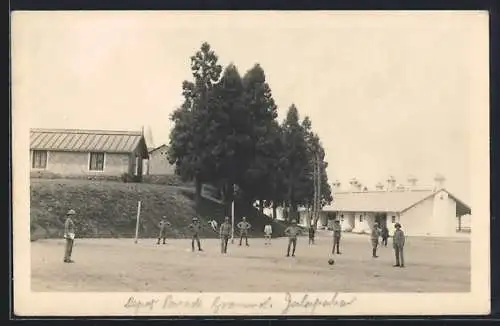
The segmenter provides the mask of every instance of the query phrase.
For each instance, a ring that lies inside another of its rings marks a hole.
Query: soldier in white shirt
[[[270,224],[266,224],[264,228],[265,245],[269,245],[271,244],[272,232],[272,225]]]

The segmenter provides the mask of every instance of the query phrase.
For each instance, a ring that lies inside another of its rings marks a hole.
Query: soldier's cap
[[[198,218],[197,217],[193,217],[192,220],[198,220]]]
[[[397,229],[397,227],[401,227],[401,224],[399,223],[397,223],[394,225]]]
[[[225,220],[229,220],[229,217],[227,216],[226,215]]]
[[[164,219],[168,218],[166,216],[162,216],[163,220]]]
[[[294,219],[290,222],[294,223],[298,222]]]
[[[66,215],[76,215],[76,212],[72,209],[70,209],[67,213]]]

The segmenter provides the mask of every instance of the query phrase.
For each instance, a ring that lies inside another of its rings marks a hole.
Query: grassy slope
[[[208,228],[207,220],[214,218],[221,224],[223,217],[223,209],[221,205],[205,199],[197,211],[194,207],[193,194],[184,188],[178,188],[170,186],[150,184],[139,184],[105,181],[72,180],[56,179],[31,179],[31,239],[61,237],[64,227],[64,221],[65,213],[70,209],[75,209],[79,215],[76,221],[77,230],[79,237],[134,237],[136,223],[137,201],[142,200],[140,237],[145,238],[156,237],[158,232],[157,225],[161,216],[166,215],[172,225],[166,235],[171,238],[181,238],[189,236],[186,228],[193,216],[198,216],[206,227],[203,232],[202,237],[216,237],[217,233]],[[253,226],[252,236],[261,236],[264,225],[268,220],[267,216],[261,214],[254,208],[237,204],[235,212],[237,220],[243,213]],[[273,227],[277,236],[282,236],[284,226],[278,222]]]

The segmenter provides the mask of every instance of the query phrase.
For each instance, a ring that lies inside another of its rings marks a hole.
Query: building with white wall
[[[334,204],[323,208],[324,213],[330,212],[334,214],[334,218],[340,219],[343,231],[359,233],[368,233],[375,222],[388,227],[390,232],[394,232],[394,223],[399,222],[407,235],[420,236],[452,236],[456,234],[461,218],[471,214],[471,208],[444,188],[422,190],[414,189],[400,189],[368,191],[350,191],[334,193]]]

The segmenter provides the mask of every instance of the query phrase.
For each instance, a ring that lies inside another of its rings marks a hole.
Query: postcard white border
[[[490,310],[490,268],[489,153],[489,128],[488,13],[476,11],[457,14],[471,17],[471,26],[484,33],[484,37],[476,39],[476,44],[471,44],[476,50],[477,56],[475,73],[471,77],[470,83],[475,102],[469,104],[475,109],[469,120],[475,127],[470,139],[472,151],[470,157],[472,196],[471,206],[474,211],[474,218],[471,222],[472,229],[471,238],[471,293],[428,294],[422,293],[371,293],[339,294],[338,299],[348,300],[355,297],[355,302],[342,308],[338,307],[317,307],[313,314],[324,315],[417,315],[432,314],[441,315],[464,314],[487,314]],[[12,63],[13,69],[12,81],[13,87],[12,133],[13,145],[13,230],[14,312],[18,315],[86,316],[93,315],[119,316],[134,314],[123,306],[131,295],[142,302],[155,298],[163,299],[168,294],[154,293],[39,293],[30,291],[29,190],[29,128],[31,124],[29,113],[16,110],[16,103],[23,100],[16,97],[16,84],[24,72],[16,68],[16,56],[22,55],[16,47],[15,36],[16,29],[13,23]],[[161,309],[158,304],[154,309],[139,311],[138,315],[216,315],[210,305],[216,296],[220,296],[226,301],[231,301],[254,303],[265,301],[267,297],[272,297],[273,307],[268,309],[232,307],[220,312],[221,315],[280,315],[285,307],[284,293],[202,293],[201,297],[203,301],[203,307],[196,309],[185,307],[178,307],[174,309]],[[314,19],[314,15],[329,14],[324,12],[308,13],[283,13],[269,12],[268,14],[279,15],[280,20],[290,19],[297,21],[296,15],[301,14],[300,20]],[[201,294],[171,293],[178,300],[193,300]],[[310,298],[328,299],[333,295],[326,293],[309,293]],[[288,313],[295,315],[312,315],[307,309],[297,309]],[[247,23],[255,13],[239,12]],[[361,13],[349,12],[344,15],[353,15]],[[293,292],[294,297],[301,294]]]

